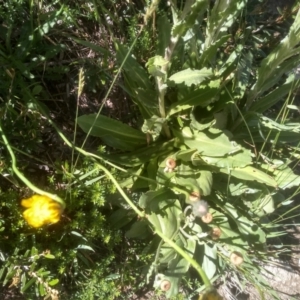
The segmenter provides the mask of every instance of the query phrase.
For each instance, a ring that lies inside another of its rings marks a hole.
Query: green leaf
[[[238,100],[242,99],[245,93],[248,86],[250,75],[252,71],[252,66],[253,56],[251,52],[247,51],[246,53],[242,52],[240,58],[238,62],[237,68],[234,79],[234,88],[233,86],[234,92],[234,98]]]
[[[39,282],[38,284],[40,297],[41,296],[45,296],[46,294],[45,288],[43,282]]]
[[[252,162],[251,151],[241,147],[239,151],[238,149],[236,154],[228,155],[223,156],[225,157],[217,157],[203,156],[202,154],[201,158],[204,162],[210,165],[213,165],[220,168],[231,168],[240,167],[242,168],[248,165],[252,164]]]
[[[206,38],[204,46],[204,50],[209,49],[213,45],[219,42],[217,41],[223,37],[221,36],[227,35],[228,28],[232,26],[238,15],[246,5],[246,0],[231,0],[229,1],[218,1],[214,2],[214,5],[208,17],[206,32]]]
[[[122,208],[121,208],[112,213],[112,214],[108,219],[109,222],[113,229],[119,229],[131,222],[134,217],[135,216],[131,214],[131,212],[126,209]]]
[[[186,273],[189,270],[190,264],[187,260],[179,255],[178,256],[178,260],[173,260],[168,269],[167,274],[170,275],[174,275],[178,274],[182,275]],[[184,238],[182,235],[182,239],[184,239],[185,241],[185,243],[182,247],[188,255],[192,258],[194,254],[196,246],[196,241],[192,239],[190,239],[186,240]]]
[[[185,162],[193,161],[192,160],[192,158],[197,151],[196,149],[187,149],[185,150],[181,150],[176,153],[176,159],[181,160]]]
[[[229,189],[232,196],[238,196],[244,194],[254,194],[260,192],[260,189],[251,187],[247,184],[240,182],[238,184],[230,183],[229,185]]]
[[[96,114],[92,114],[90,115],[84,115],[77,118],[77,121],[82,130],[87,133],[90,129],[92,125],[93,127],[90,133],[91,135],[99,137],[107,144],[112,147],[117,148],[123,150],[134,150],[138,147],[142,146],[146,144],[146,135],[138,130],[135,129],[121,122],[107,117],[102,115],[99,115],[95,122]]]
[[[217,250],[216,245],[209,246],[208,244],[204,244],[204,254],[202,263],[202,267],[207,276],[209,280],[211,280],[215,274],[217,269]]]
[[[197,1],[193,1],[193,4],[190,9],[190,14],[189,14],[182,20],[181,20],[175,24],[172,30],[173,37],[177,35],[181,36],[185,35],[187,31],[194,27],[195,24],[197,24],[201,23],[201,19],[203,18],[203,14],[204,14],[207,8],[208,4],[208,0],[195,0]]]
[[[127,73],[129,82],[129,85],[130,89],[138,88],[138,87],[146,90],[150,90],[153,89],[152,85],[149,79],[148,75],[146,71],[136,60],[132,55],[129,55],[123,66],[123,70]],[[124,46],[120,44],[116,45],[118,63],[121,65],[126,57],[127,55],[128,49]]]
[[[198,150],[199,155],[214,157],[222,157],[226,155],[231,155],[229,154],[240,150],[240,146],[234,142],[229,140],[229,139],[221,130],[216,130],[217,134],[212,134],[208,132],[200,131],[192,133],[189,128],[184,128],[178,135],[189,148]]]
[[[298,9],[298,12],[288,34],[268,56],[264,58],[258,71],[258,77],[257,81],[255,85],[252,89],[248,96],[248,101],[251,103],[257,96],[270,87],[268,81],[272,76],[276,76],[276,73],[282,63],[296,54],[299,54],[300,30],[300,12]]]
[[[275,169],[273,173],[274,176],[279,188],[284,189],[290,188],[296,186],[298,187],[300,184],[300,176],[296,175],[291,168],[288,167],[282,170],[277,170]]]
[[[264,244],[266,241],[266,235],[264,231],[255,223],[253,221],[246,217],[241,214],[241,211],[237,211],[237,210],[234,206],[227,202],[223,207],[224,210],[230,215],[232,219],[237,225],[241,233],[243,233],[248,237],[251,242]]]
[[[171,32],[171,25],[168,16],[165,14],[161,15],[161,12],[157,20],[157,29],[159,33],[157,36],[158,41],[157,50],[157,54],[163,56],[165,55],[165,50],[168,46],[170,42]]]
[[[162,128],[163,125],[165,121],[166,120],[157,116],[152,116],[151,119],[148,119],[144,120],[144,123],[142,127],[142,131],[151,135],[154,141],[157,140],[160,135]]]
[[[262,113],[277,103],[281,100],[287,95],[300,86],[300,82],[299,80],[295,82],[286,82],[270,92],[265,96],[257,99],[251,107],[251,111],[256,111],[254,112]]]
[[[53,286],[57,284],[58,282],[59,284],[59,279],[54,279],[50,281],[47,283],[51,286]]]
[[[213,43],[206,49],[205,49],[200,58],[200,60],[199,64],[201,65],[205,63],[205,62],[209,62],[213,59],[217,52],[220,48],[222,46],[231,38],[231,35],[224,35],[217,41]]]
[[[134,223],[131,227],[126,233],[126,237],[131,238],[136,238],[143,239],[147,238],[149,233],[150,233],[149,228],[149,226],[147,222],[143,220],[142,220]]]
[[[44,257],[50,259],[55,259],[55,256],[51,254],[45,254]]]
[[[75,248],[81,250],[89,250],[93,252],[95,252],[95,250],[91,247],[87,245],[79,245]]]
[[[159,213],[152,213],[148,214],[148,219],[150,222],[154,227],[154,228],[159,230],[167,237],[171,239],[175,237],[174,236],[178,231],[180,224],[180,217],[182,213],[182,210],[180,204],[178,200],[177,200],[171,205],[173,206],[168,206],[168,202],[160,204],[165,206],[164,210]]]
[[[197,179],[200,189],[200,194],[204,196],[210,195],[213,183],[213,177],[211,172],[209,171],[202,170],[199,172],[199,176]]]
[[[162,70],[162,67],[168,64],[168,61],[163,58],[162,56],[156,55],[156,56],[149,58],[147,63],[146,64],[147,69],[148,67],[148,72],[153,76],[159,76],[161,77],[165,75],[165,71]]]
[[[208,104],[213,102],[217,100],[217,95],[220,91],[220,80],[215,80],[211,81],[207,84],[203,84],[199,86],[196,90],[183,94],[181,99],[171,105],[167,117],[168,118],[174,114],[192,107],[195,105],[196,106],[207,106]]]
[[[174,151],[174,140],[166,142],[155,142],[146,147],[133,151],[129,153],[119,154],[114,155],[114,154],[107,155],[101,154],[102,157],[109,160],[122,165],[132,167],[139,166],[147,162],[160,156],[163,156]]]
[[[212,77],[213,73],[211,69],[204,68],[200,70],[193,70],[189,68],[188,69],[181,71],[178,72],[169,77],[169,81],[176,83],[174,84],[179,84],[183,83],[187,86],[190,86],[194,84],[197,85],[204,81],[205,80]]]
[[[261,183],[263,183],[276,188],[278,187],[276,180],[267,174],[251,166],[247,166],[243,168],[232,168],[234,169],[227,168],[223,168],[219,170],[224,173],[235,177],[240,179],[252,181],[257,181]]]
[[[159,211],[164,209],[166,206],[170,206],[175,201],[169,201],[169,200],[178,198],[177,197],[172,190],[165,188],[161,188],[161,189],[154,191],[149,191],[145,193],[140,197],[139,202],[139,206],[147,211],[146,212],[146,213],[150,212],[154,212],[159,213]]]
[[[267,117],[261,115],[260,117],[259,115],[259,121],[261,124],[263,126],[270,129],[274,129],[278,131],[286,131],[300,133],[300,124],[298,123],[292,123],[280,124]]]
[[[28,281],[27,281],[26,285],[21,288],[21,293],[23,293],[30,287],[34,284],[37,279],[34,277],[32,278]]]
[[[120,44],[116,45],[117,56],[117,60],[119,65],[123,64],[123,75],[125,83],[125,86],[121,85],[122,88],[130,95],[132,100],[137,104],[142,115],[146,119],[151,118],[152,115],[157,114],[157,110],[153,108],[157,107],[157,93],[154,88],[145,69],[140,65],[132,55],[127,55],[128,49],[124,46]],[[126,57],[126,61],[124,61]]]

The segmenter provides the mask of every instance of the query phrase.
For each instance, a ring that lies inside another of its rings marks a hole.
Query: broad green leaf
[[[234,142],[229,140],[229,138],[221,131],[219,131],[219,134],[211,134],[207,132],[200,131],[192,133],[188,128],[184,128],[182,132],[178,135],[188,147],[192,149],[197,149],[200,155],[214,157],[222,157],[226,155],[230,155],[230,153],[234,153],[240,149],[241,147]]]
[[[207,84],[203,84],[199,86],[196,90],[190,92],[183,95],[181,99],[171,105],[167,117],[168,118],[174,114],[175,114],[183,110],[185,110],[194,106],[206,106],[210,103],[214,102],[218,99],[217,96],[220,91],[220,80],[215,80],[211,81]]]
[[[232,168],[234,169],[227,168],[223,168],[219,170],[224,173],[235,177],[244,180],[257,181],[261,183],[263,183],[276,188],[278,187],[276,180],[272,177],[265,173],[251,166],[247,166],[243,168]]]
[[[186,86],[197,85],[204,81],[205,80],[212,77],[213,73],[211,69],[204,68],[200,70],[193,70],[189,68],[188,69],[181,71],[178,72],[172,75],[169,79],[169,81],[176,83],[174,84],[179,84],[184,83]]]
[[[241,147],[240,150],[237,150],[237,153],[233,154],[226,155],[223,157],[215,157],[205,156],[201,155],[201,159],[205,162],[210,165],[213,165],[220,168],[233,168],[238,167],[242,168],[248,165],[252,164],[252,162],[251,151]]]
[[[278,131],[284,131],[295,132],[300,133],[300,123],[292,123],[280,124],[267,117],[263,116],[260,116],[259,119],[261,125],[267,128],[274,129]]]
[[[264,213],[265,214],[270,214],[274,211],[276,207],[275,207],[273,198],[270,194],[268,195],[267,195],[261,199],[260,200],[260,207],[259,211]]]
[[[168,267],[165,271],[166,278],[171,281],[171,285],[176,284],[173,290],[172,288],[166,294],[167,297],[174,296],[174,292],[178,293],[178,289],[179,281],[183,275],[187,272],[190,266],[189,262],[184,258],[179,255],[174,249],[166,245],[166,248],[161,252],[162,256],[161,261],[168,263]],[[193,257],[195,251],[196,245],[196,241],[192,239],[186,240],[182,234],[179,234],[180,238],[177,237],[175,240],[176,243],[180,248],[184,249],[187,254],[191,257]]]
[[[116,45],[117,55],[117,60],[119,65],[123,65],[123,74],[125,85],[121,86],[131,97],[131,98],[138,106],[142,115],[145,119],[150,118],[153,114],[157,114],[156,109],[152,109],[157,106],[157,94],[150,80],[147,72],[136,60],[132,55],[128,55],[128,49],[124,45],[118,44]],[[148,94],[148,97],[145,96]]]
[[[197,179],[200,189],[200,194],[204,196],[210,195],[213,183],[213,177],[211,172],[210,171],[202,170],[199,172],[199,176]]]
[[[149,90],[153,89],[152,85],[149,79],[148,75],[146,71],[136,60],[133,56],[129,54],[123,66],[123,70],[129,75],[128,79],[130,79],[130,88],[143,88],[141,89]],[[124,46],[120,44],[118,44],[117,46],[116,44],[117,56],[117,60],[120,65],[122,64],[126,57],[128,52],[128,49]]]
[[[238,196],[244,194],[254,194],[260,192],[260,189],[251,187],[245,183],[239,182],[238,184],[230,183],[229,185],[229,189],[231,193],[232,196]]]
[[[274,176],[279,188],[284,189],[282,190],[296,186],[297,188],[300,184],[300,176],[295,174],[291,168],[288,167],[282,170],[277,170],[275,169],[273,173]]]
[[[181,275],[185,274],[188,270],[190,266],[190,263],[184,258],[177,254],[178,258],[177,260],[173,260],[168,269],[167,274],[170,275],[176,276],[176,274]],[[185,241],[185,245],[184,243],[181,248],[183,248],[188,255],[192,258],[194,254],[196,246],[196,241],[192,239],[190,239],[185,240],[185,238],[182,235],[182,239],[184,239]]]
[[[165,121],[166,120],[157,116],[152,116],[151,119],[148,119],[144,120],[144,123],[142,127],[142,131],[147,134],[150,134],[153,138],[154,142],[155,141],[159,138],[162,128],[163,125]]]
[[[203,124],[197,121],[193,113],[191,113],[190,116],[191,121],[190,126],[193,129],[197,130],[202,131],[211,127],[214,125],[215,125],[216,121],[215,120],[211,120],[210,122]]]
[[[177,197],[172,190],[165,188],[161,188],[161,189],[154,191],[149,191],[145,193],[140,197],[139,202],[139,206],[147,211],[146,212],[146,213],[150,212],[154,212],[159,213],[159,211],[163,210],[165,206],[169,206],[173,204],[174,200],[170,200],[172,199],[176,199]]]
[[[248,240],[255,243],[260,243],[264,244],[266,241],[266,235],[264,231],[255,223],[251,220],[243,215],[240,210],[238,211],[233,205],[228,202],[223,206],[223,208],[231,217],[238,227],[241,233],[245,234],[245,238],[247,237]]]
[[[92,125],[93,127],[90,133],[91,135],[99,137],[107,144],[112,147],[123,150],[134,150],[138,147],[142,146],[146,144],[146,135],[138,130],[135,129],[121,122],[102,115],[99,115],[95,122],[96,114],[92,114],[90,115],[84,115],[77,118],[77,121],[82,130],[87,133],[90,129]]]
[[[209,245],[205,243],[203,246],[204,246],[204,254],[202,263],[202,267],[208,278],[209,279],[211,280],[215,274],[216,272],[218,263],[217,262],[218,258],[217,257],[217,250],[216,245],[209,246]]]
[[[173,153],[174,149],[174,140],[166,142],[160,142],[162,141],[151,143],[150,145],[128,153],[120,154],[113,154],[107,155],[101,154],[102,157],[106,159],[125,166],[132,167],[139,166],[147,162],[160,156],[166,155],[170,153]]]
[[[192,158],[197,151],[196,149],[187,149],[185,150],[181,150],[176,153],[176,159],[181,160],[185,162],[188,162],[192,160]]]
[[[248,244],[246,240],[243,239],[240,233],[235,231],[232,229],[231,228],[228,222],[223,222],[220,224],[218,224],[218,226],[221,230],[220,242],[224,242],[223,241],[232,246],[243,247],[244,247]]]
[[[158,97],[157,92],[151,89],[151,90],[148,89],[146,90],[138,87],[133,90],[133,94],[130,95],[132,96],[134,101],[139,105],[143,105],[143,107],[148,108],[152,111],[158,110],[158,100],[157,102]]]
[[[178,230],[180,223],[180,217],[182,213],[182,210],[180,204],[178,200],[177,200],[171,205],[173,206],[167,206],[167,203],[163,211],[162,211],[158,213],[152,213],[148,214],[148,219],[150,223],[154,226],[154,229],[157,229],[163,233],[167,237],[173,239]]]
[[[175,181],[177,185],[178,185],[190,193],[195,192],[201,193],[199,184],[196,179],[196,178],[191,177],[187,176],[187,177],[176,176],[176,179],[171,180],[174,181]]]
[[[138,220],[140,221],[136,221],[126,233],[126,237],[130,238],[134,238],[143,239],[147,238],[149,233],[150,233],[148,223],[144,220]]]

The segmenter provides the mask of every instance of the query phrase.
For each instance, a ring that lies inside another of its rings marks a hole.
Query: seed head
[[[193,215],[200,218],[204,216],[208,213],[208,206],[206,201],[202,200],[197,200],[199,201],[192,202],[193,210]]]

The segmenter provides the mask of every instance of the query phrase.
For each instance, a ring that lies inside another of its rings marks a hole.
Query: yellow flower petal
[[[61,205],[50,198],[46,196],[42,195],[34,195],[30,198],[21,200],[21,205],[27,209],[23,213],[23,215],[28,224],[36,228],[37,228],[50,223],[55,223],[59,221],[61,216],[62,210]]]

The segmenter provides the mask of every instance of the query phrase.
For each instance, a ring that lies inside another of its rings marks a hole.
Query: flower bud
[[[176,166],[176,161],[172,158],[170,158],[166,160],[166,167],[171,168],[169,169],[174,169]]]
[[[189,200],[192,202],[200,201],[200,193],[195,191],[193,192],[189,195]]]
[[[172,158],[168,158],[166,161],[166,166],[164,170],[164,172],[171,172],[175,169],[176,165],[176,161]]]
[[[231,263],[237,266],[238,266],[243,263],[244,260],[242,254],[236,251],[235,251],[231,253],[230,258]]]
[[[163,279],[160,285],[161,290],[164,291],[168,291],[171,287],[171,282],[168,280],[164,279],[164,281]]]
[[[216,227],[217,228],[213,228],[210,233],[212,239],[215,240],[219,239],[222,233],[221,229]]]
[[[204,223],[208,223],[207,224],[212,222],[213,218],[212,214],[211,213],[207,213],[207,214],[201,217],[201,219]]]

